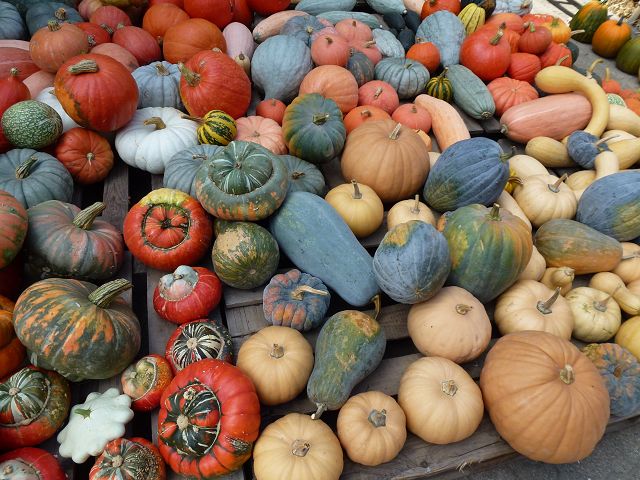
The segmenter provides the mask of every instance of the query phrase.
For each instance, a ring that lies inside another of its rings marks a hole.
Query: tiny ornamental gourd
[[[197,129],[197,139],[200,144],[205,144],[226,146],[236,137],[237,131],[236,123],[232,117],[226,113],[220,110],[211,110],[205,114],[202,118],[194,117],[183,115],[183,118],[195,121],[199,125]]]
[[[621,315],[620,308],[610,294],[588,287],[579,287],[570,291],[565,298],[569,303],[574,319],[573,337],[584,342],[602,342],[607,341],[613,337],[621,325]]]
[[[335,187],[326,194],[325,199],[339,214],[358,238],[367,237],[376,231],[382,224],[384,217],[384,207],[381,200],[373,189],[366,185],[360,184],[355,180],[351,180],[351,184],[343,184]]]

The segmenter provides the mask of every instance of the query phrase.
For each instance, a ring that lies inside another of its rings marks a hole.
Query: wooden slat
[[[454,103],[452,103],[453,108],[458,112],[466,126],[471,136],[475,136],[482,135],[484,132],[482,125],[476,120],[472,118],[467,114],[458,106]]]
[[[123,222],[129,208],[128,173],[128,167],[118,158],[113,168],[104,182],[103,202],[107,205],[102,214],[103,218],[110,223],[120,229],[122,228]]]

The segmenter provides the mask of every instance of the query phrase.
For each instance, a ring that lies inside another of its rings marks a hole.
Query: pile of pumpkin
[[[82,1],[77,15],[67,4],[13,0],[0,8],[14,16],[18,39],[31,32],[31,42],[0,43],[2,129],[0,166],[0,292],[18,300],[0,299],[0,450],[17,449],[0,457],[2,468],[38,468],[64,479],[53,457],[32,447],[59,432],[60,454],[80,463],[96,455],[92,479],[108,472],[151,468],[133,478],[164,478],[165,461],[176,472],[206,479],[238,469],[253,454],[256,478],[279,480],[293,463],[301,469],[296,478],[338,478],[343,468],[342,446],[353,461],[372,466],[392,460],[403,447],[408,430],[428,442],[444,444],[468,438],[480,424],[485,406],[500,435],[517,451],[533,459],[557,463],[577,461],[589,455],[604,432],[610,413],[621,416],[637,413],[640,400],[640,246],[630,241],[640,237],[640,173],[630,169],[640,158],[640,117],[604,91],[595,78],[554,62],[524,80],[494,77],[491,82],[521,82],[537,95],[511,99],[509,109],[483,81],[481,56],[509,51],[509,71],[517,54],[504,42],[522,33],[516,45],[535,43],[548,19],[505,12],[491,16],[485,27],[466,37],[482,14],[476,5],[457,6],[461,16],[436,7],[442,1],[407,2],[376,0],[367,3],[383,16],[350,11],[354,0],[303,0],[292,10],[278,0],[224,1],[215,10],[197,1],[117,2],[128,11],[93,0]],[[349,397],[354,386],[379,366],[386,346],[384,330],[374,317],[352,309],[326,317],[332,293],[356,308],[378,301],[382,292],[396,302],[412,304],[407,325],[414,344],[425,356],[405,371],[396,400],[378,391]],[[139,321],[120,294],[132,287],[126,279],[112,280],[122,265],[125,247],[146,266],[171,273],[161,278],[152,303],[161,317],[178,325],[163,356],[150,355],[136,361],[141,341]],[[100,202],[81,210],[70,203],[75,183],[89,186],[106,178],[114,163],[113,145],[120,158],[133,167],[164,176],[164,188],[151,192],[132,207],[121,227],[99,217],[107,206]],[[220,302],[222,283],[240,289],[262,288],[267,327],[245,341],[233,362],[230,332],[207,316]],[[447,102],[452,95],[459,107],[479,119],[493,114],[490,106],[505,108],[501,120],[506,136],[526,144],[526,155],[511,156],[490,138],[471,138],[458,112]],[[313,417],[290,413],[259,434],[260,406],[286,403],[305,391],[317,410]],[[158,448],[143,439],[121,439],[134,412],[159,409]],[[122,389],[93,394],[70,410],[69,381],[109,378],[122,373]],[[491,325],[483,303],[496,300],[494,320],[503,337],[489,350],[478,386],[459,364],[478,358],[490,345]],[[529,402],[533,389],[562,405],[583,401],[563,421],[543,402]],[[338,160],[346,183],[327,192],[321,165]],[[357,240],[380,229],[387,204],[387,233],[372,257]],[[319,418],[325,410],[339,410],[337,435]],[[298,269],[277,275],[281,251]],[[588,287],[571,288],[574,275],[593,274]],[[298,331],[321,329],[314,349]],[[252,85],[258,90],[257,115],[244,117],[252,102]],[[617,342],[589,345],[582,353],[568,341],[572,337],[585,342]],[[553,176],[547,168],[583,168],[570,175]],[[563,63],[564,46],[549,42],[540,57],[553,48]],[[214,271],[194,266],[210,253]],[[431,152],[431,129],[443,154]],[[251,31],[253,10],[265,17]],[[22,269],[30,286],[19,292]],[[560,21],[549,20],[552,33]]]

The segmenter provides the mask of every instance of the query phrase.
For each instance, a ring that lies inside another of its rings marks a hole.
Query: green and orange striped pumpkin
[[[71,279],[49,278],[35,283],[26,289],[17,300],[13,318],[16,335],[32,354],[30,359],[39,366],[56,371],[71,381],[109,378],[123,371],[132,361],[138,352],[141,341],[140,325],[129,304],[118,295],[132,287],[131,283],[123,279],[114,280],[98,287],[91,283]]]
[[[449,103],[452,101],[453,95],[453,90],[451,82],[446,76],[447,70],[449,70],[445,67],[442,73],[439,75],[430,79],[426,85],[426,93],[431,96]]]
[[[0,189],[0,270],[11,263],[22,247],[27,231],[28,225],[27,212],[20,202],[12,195],[12,194]]]
[[[197,136],[199,144],[204,144],[224,146],[228,145],[236,136],[237,132],[236,124],[233,118],[222,110],[211,110],[201,118],[186,116],[183,117],[196,121],[199,125],[197,132]]]

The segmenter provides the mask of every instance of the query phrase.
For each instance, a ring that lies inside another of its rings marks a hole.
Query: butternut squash
[[[593,181],[615,173],[619,172],[619,162],[615,153],[606,151],[597,155],[594,163],[595,171],[595,176]],[[574,191],[576,198],[579,201],[582,195],[588,186]]]
[[[563,143],[557,140],[547,137],[540,136],[533,138],[527,142],[525,150],[526,154],[535,158],[544,166],[550,168],[567,168],[576,166],[575,162],[570,158],[566,147]]]
[[[630,283],[640,281],[640,245],[629,242],[622,242],[623,254],[621,261],[611,272],[619,276],[624,283],[630,288]]]
[[[618,105],[609,105],[609,114],[608,121],[606,125],[607,130],[622,130],[636,136],[640,136],[640,116],[628,108]]]
[[[496,202],[503,208],[507,210],[514,215],[520,218],[527,226],[532,231],[532,225],[530,221],[527,217],[522,209],[515,200],[511,194],[503,190]]]
[[[264,41],[271,36],[278,35],[283,25],[290,19],[297,16],[302,16],[309,15],[305,12],[296,10],[285,10],[271,15],[259,22],[254,28],[252,32],[254,40],[259,43]]]
[[[610,140],[606,142],[609,146],[615,143],[625,140],[631,140],[639,138],[631,134],[622,130],[608,130],[603,133],[602,138],[610,138]],[[611,119],[611,114],[610,117]]]
[[[456,110],[448,103],[425,94],[416,97],[414,103],[428,111],[431,116],[432,122],[432,130],[436,138],[439,147],[441,151],[447,148],[451,145],[461,140],[469,139],[470,135],[468,130],[462,119]]]
[[[561,295],[565,295],[572,289],[572,285],[575,278],[575,269],[568,267],[551,267],[547,268],[540,281],[542,283],[552,290],[554,290],[559,287]]]
[[[618,159],[620,169],[627,169],[631,167],[635,164],[640,161],[640,138],[633,139],[627,139],[613,143],[608,143],[609,147],[613,153],[615,153]]]
[[[607,293],[611,295],[623,311],[631,315],[640,315],[640,295],[634,293],[629,290],[619,276],[610,272],[602,272],[594,275],[589,282],[589,286]]]

